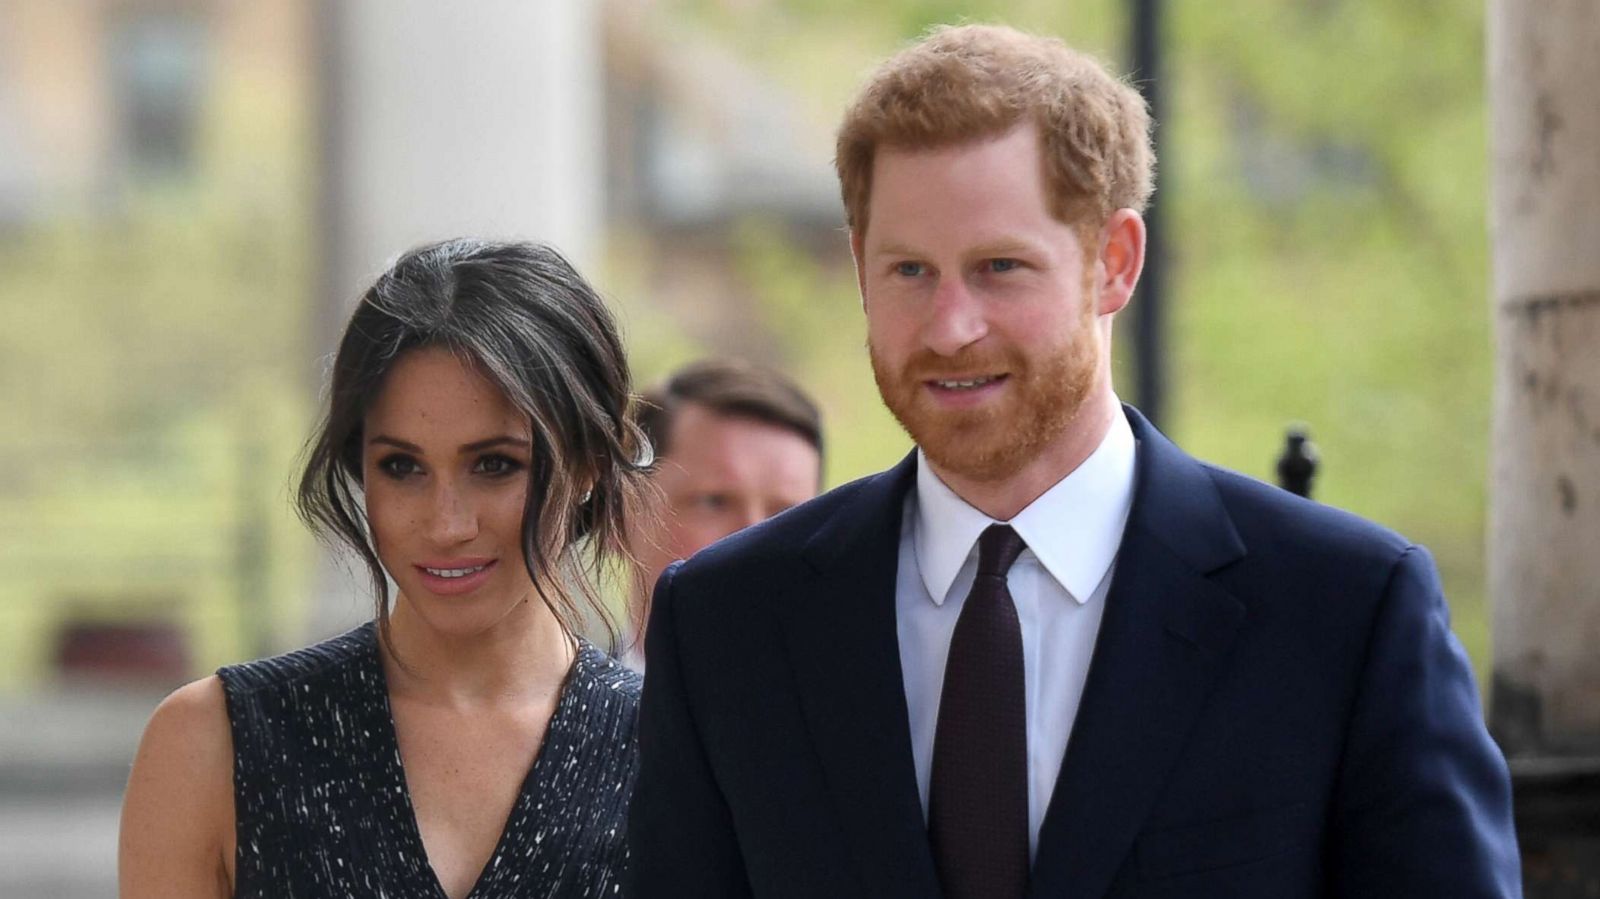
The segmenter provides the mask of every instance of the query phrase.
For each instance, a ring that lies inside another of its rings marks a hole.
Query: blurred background
[[[787,371],[821,399],[828,429],[830,486],[893,464],[910,446],[873,391],[831,159],[833,129],[850,92],[874,62],[933,23],[989,19],[1056,34],[1128,70],[1132,42],[1129,0],[484,0],[462,5],[396,0],[0,0],[0,709],[0,897],[111,896],[119,796],[143,721],[168,689],[226,663],[298,646],[368,617],[364,588],[305,534],[287,505],[298,452],[314,421],[328,353],[359,291],[398,252],[421,241],[460,234],[544,238],[566,250],[620,310],[641,385],[701,354],[745,355]],[[1163,429],[1196,455],[1271,481],[1286,424],[1306,421],[1323,457],[1315,496],[1398,529],[1435,552],[1460,634],[1482,673],[1488,663],[1483,558],[1491,367],[1483,0],[1238,0],[1167,5],[1159,199],[1167,227]],[[1125,400],[1141,396],[1127,323],[1118,380]]]

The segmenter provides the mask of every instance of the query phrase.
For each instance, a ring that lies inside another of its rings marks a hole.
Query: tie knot
[[[1010,526],[997,524],[988,527],[980,536],[978,542],[979,552],[978,575],[1005,576],[1026,545],[1022,539]]]

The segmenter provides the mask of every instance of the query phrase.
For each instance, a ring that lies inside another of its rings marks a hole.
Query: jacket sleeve
[[[1433,562],[1424,549],[1412,546],[1396,561],[1370,633],[1357,699],[1347,731],[1329,843],[1329,873],[1336,897],[1449,897],[1521,897],[1518,851],[1512,821],[1509,773],[1502,754],[1487,733],[1467,656],[1449,628],[1448,612]]]
[[[683,676],[673,585],[682,562],[670,566],[656,585],[646,638],[646,674],[639,719],[640,771],[632,801],[628,827],[631,861],[628,896],[637,899],[693,896],[714,899],[749,897],[751,893],[728,807],[715,778],[691,710],[691,697]]]

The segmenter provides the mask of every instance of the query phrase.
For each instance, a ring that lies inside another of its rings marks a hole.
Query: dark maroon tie
[[[1029,870],[1028,791],[1024,662],[1020,624],[1006,581],[1007,572],[1026,545],[1008,525],[991,525],[979,538],[978,574],[958,618],[949,649],[934,744],[929,797],[929,835],[945,899],[1019,899],[1025,892]]]

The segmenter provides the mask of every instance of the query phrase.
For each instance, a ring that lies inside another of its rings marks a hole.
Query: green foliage
[[[1166,426],[1194,452],[1267,479],[1285,421],[1306,420],[1324,456],[1317,497],[1392,526],[1435,551],[1464,640],[1482,667],[1488,655],[1482,564],[1490,367],[1486,227],[1486,129],[1481,68],[1482,4],[1461,2],[1397,5],[1349,2],[1305,4],[1252,0],[1219,6],[1174,5],[1174,78],[1163,173],[1177,267],[1173,288],[1174,416]]]
[[[0,692],[48,680],[57,636],[68,624],[175,619],[185,631],[194,675],[299,639],[304,630],[314,549],[288,504],[290,471],[308,428],[317,372],[305,349],[311,314],[311,113],[304,73],[294,73],[280,46],[253,60],[219,51],[200,108],[193,169],[152,182],[119,169],[112,153],[103,160],[92,195],[54,197],[40,218],[0,236],[0,382],[9,426],[0,438]],[[68,86],[61,94],[63,109],[87,101]]]
[[[134,193],[116,218],[56,219],[0,244],[0,368],[10,426],[0,442],[0,583],[0,690],[18,688],[48,677],[58,634],[70,624],[176,619],[187,633],[195,674],[273,648],[300,631],[308,601],[309,541],[289,510],[287,479],[309,418],[309,364],[298,357],[306,305],[294,292],[307,281],[302,226],[282,211],[206,205],[215,194]]]

